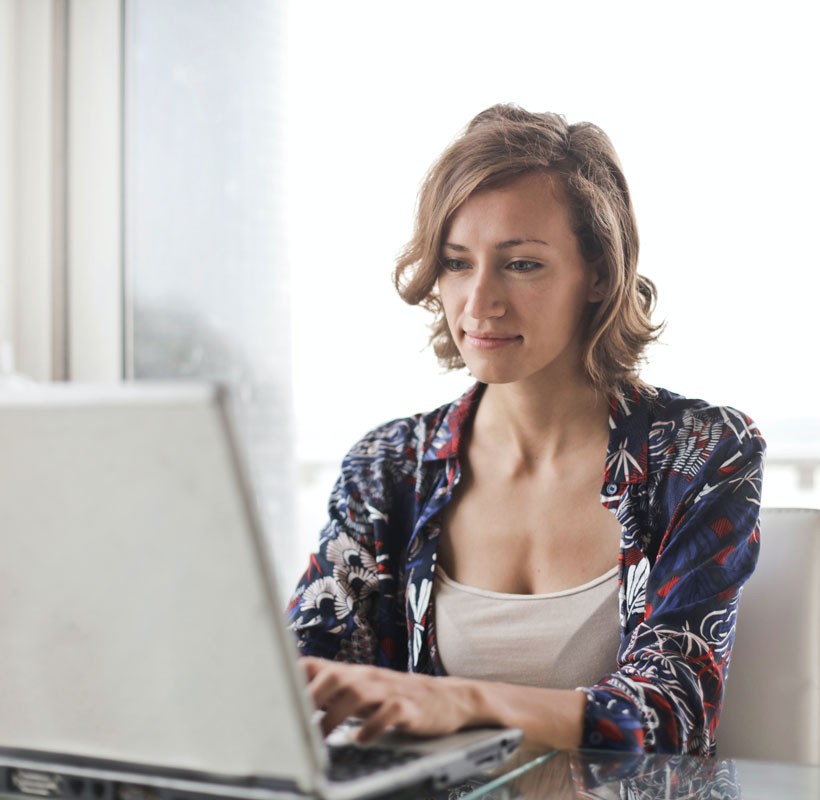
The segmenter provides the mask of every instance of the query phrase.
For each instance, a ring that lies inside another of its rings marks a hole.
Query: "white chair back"
[[[719,756],[820,765],[820,509],[764,508],[761,515],[761,549],[758,567],[742,593],[725,697],[717,738]]]

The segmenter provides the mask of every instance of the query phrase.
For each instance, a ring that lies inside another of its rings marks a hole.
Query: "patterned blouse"
[[[614,512],[622,527],[619,560],[620,645],[616,670],[588,688],[581,747],[640,752],[713,754],[741,587],[755,568],[759,545],[758,527],[764,442],[753,422],[739,411],[685,398],[661,389],[654,398],[631,387],[610,402],[610,437],[601,493],[602,505]],[[363,438],[347,455],[329,502],[330,520],[288,607],[289,620],[304,654],[430,674],[445,674],[437,650],[431,592],[443,512],[461,476],[459,457],[461,432],[474,413],[485,386],[477,384],[458,400],[435,411],[387,423]]]

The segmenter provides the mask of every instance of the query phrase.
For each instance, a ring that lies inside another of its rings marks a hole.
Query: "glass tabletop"
[[[433,796],[438,800],[542,800],[550,797],[559,800],[681,800],[686,797],[698,800],[769,800],[817,800],[820,796],[820,767],[815,767],[744,760],[724,760],[686,756],[640,755],[633,756],[587,751],[569,751],[540,754],[522,751],[506,764],[502,774],[486,774]]]

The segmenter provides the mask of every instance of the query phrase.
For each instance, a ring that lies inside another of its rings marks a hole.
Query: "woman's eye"
[[[469,268],[468,262],[460,259],[442,259],[442,268],[447,271],[455,272],[462,271]]]
[[[514,272],[523,273],[530,272],[540,268],[541,264],[539,262],[523,260],[517,260],[508,264],[508,269]]]

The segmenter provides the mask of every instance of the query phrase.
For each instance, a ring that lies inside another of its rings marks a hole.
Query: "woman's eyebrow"
[[[509,249],[524,244],[534,243],[549,246],[549,243],[543,240],[533,237],[528,238],[519,238],[507,240],[496,245],[496,249]]]
[[[546,246],[550,246],[548,242],[537,238],[532,237],[530,238],[517,238],[503,241],[495,245],[495,248],[499,250],[508,249],[524,244],[533,243],[540,244]],[[470,252],[468,247],[450,242],[445,242],[441,247],[458,252]]]

